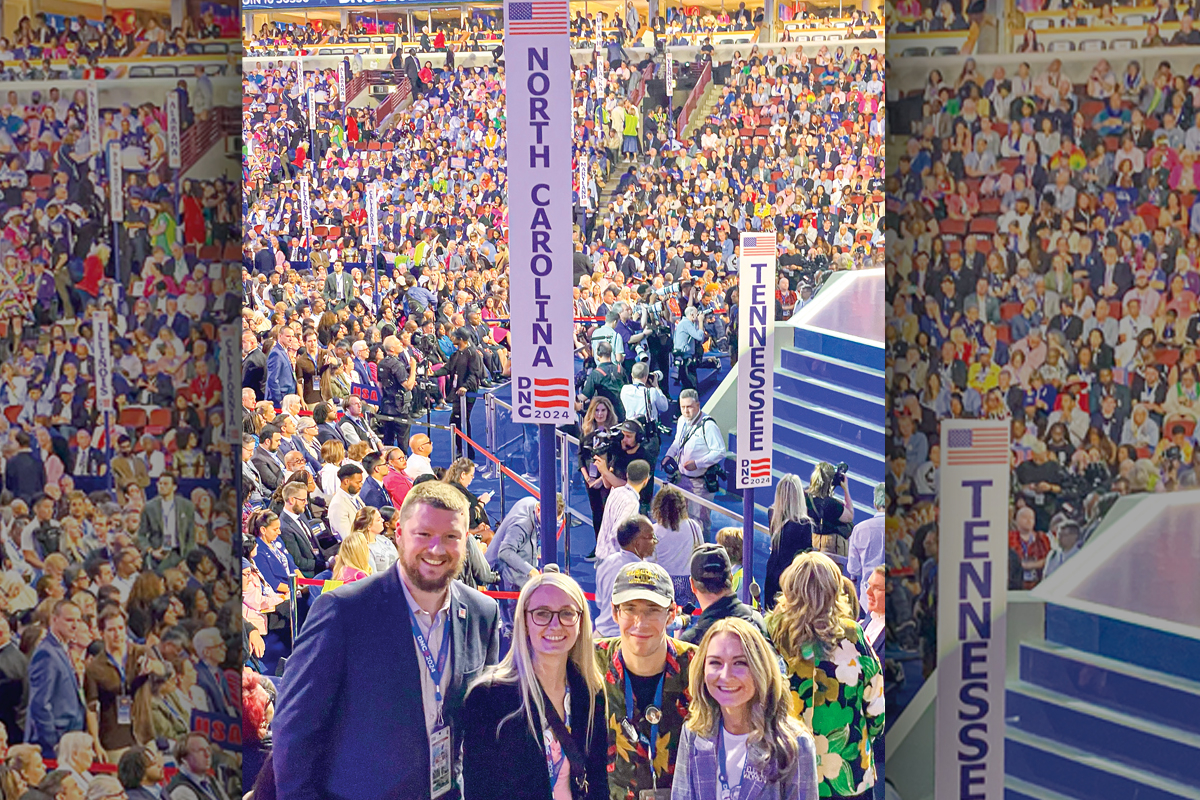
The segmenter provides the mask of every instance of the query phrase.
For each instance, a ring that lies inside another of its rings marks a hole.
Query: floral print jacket
[[[801,659],[788,659],[787,678],[792,696],[792,715],[801,719],[813,734],[816,743],[819,792],[821,797],[851,796],[863,793],[875,784],[876,775],[871,742],[884,731],[885,717],[884,683],[880,662],[870,647],[858,622],[844,620],[847,635],[824,655],[811,645],[806,646]],[[774,620],[767,619],[768,631],[774,632]]]
[[[608,767],[610,800],[637,800],[643,789],[671,788],[678,748],[691,699],[688,684],[690,663],[697,650],[694,645],[668,638],[666,668],[663,689],[662,717],[659,723],[654,760],[651,766],[648,748],[638,741],[629,741],[622,728],[625,712],[625,678],[620,655],[620,637],[596,640],[595,647],[598,666],[604,677],[608,725]],[[649,736],[651,727],[640,712],[635,712],[634,727],[640,735]]]

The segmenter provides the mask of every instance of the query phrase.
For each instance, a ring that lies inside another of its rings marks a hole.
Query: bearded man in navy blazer
[[[461,711],[467,688],[484,667],[497,663],[499,655],[499,610],[496,601],[454,579],[467,553],[467,505],[462,493],[447,484],[431,481],[413,487],[400,510],[397,542],[400,554],[396,567],[319,595],[298,635],[293,655],[287,662],[276,706],[274,765],[278,796],[294,800],[407,800],[460,798]]]

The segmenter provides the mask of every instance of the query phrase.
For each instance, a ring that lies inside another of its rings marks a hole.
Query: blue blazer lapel
[[[760,762],[762,754],[758,748],[752,746],[747,756],[749,762],[744,769],[739,793],[738,800],[756,800],[764,795],[764,791],[767,785],[762,770],[757,766]]]

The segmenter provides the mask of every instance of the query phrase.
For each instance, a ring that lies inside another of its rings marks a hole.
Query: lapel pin
[[[459,607],[457,612],[460,619],[466,619],[467,615],[466,609],[463,607]]]

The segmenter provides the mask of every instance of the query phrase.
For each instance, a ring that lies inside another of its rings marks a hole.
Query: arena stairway
[[[1200,640],[1110,616],[1047,603],[1044,640],[1020,643],[1019,679],[1010,682],[1006,691],[1006,800],[1200,800]]]
[[[796,473],[807,486],[815,464],[846,462],[856,523],[873,515],[873,487],[885,477],[885,409],[884,354],[882,344],[823,330],[797,326],[791,329],[793,342],[781,348],[781,358],[775,369],[774,414],[774,476]],[[730,457],[726,459],[730,493],[738,495],[740,513],[740,493],[732,490],[735,469],[736,433],[730,433]],[[757,517],[765,523],[765,509],[772,501],[773,489],[756,492]],[[781,326],[776,328],[776,336],[787,336],[789,328]]]

